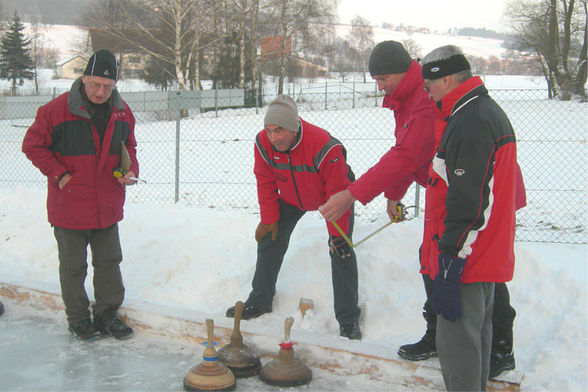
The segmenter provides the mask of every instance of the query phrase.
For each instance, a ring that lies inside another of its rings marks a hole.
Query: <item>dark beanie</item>
[[[89,60],[86,68],[83,75],[96,76],[112,79],[116,81],[118,78],[117,72],[118,72],[117,64],[115,56],[107,50],[99,50],[92,55]]]
[[[389,40],[378,43],[374,48],[371,53],[368,66],[371,76],[394,74],[407,72],[412,62],[411,57],[402,44],[396,41]]]
[[[274,99],[269,105],[264,118],[264,126],[271,125],[277,125],[290,131],[297,132],[299,131],[300,125],[297,106],[296,105],[292,98],[285,94],[281,94]]]

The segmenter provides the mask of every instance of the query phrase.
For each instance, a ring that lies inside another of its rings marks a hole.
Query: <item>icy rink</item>
[[[35,310],[27,306],[2,298],[5,305],[5,312],[0,318],[0,391],[183,391],[183,379],[190,368],[201,362],[204,347],[192,342],[158,336],[139,331],[131,339],[120,341],[107,337],[89,342],[77,340],[67,330],[67,326],[60,312]],[[419,390],[392,383],[370,380],[364,375],[338,375],[312,366],[313,378],[310,384],[295,388],[302,391],[398,391]],[[272,391],[295,390],[267,385],[256,376],[244,379],[237,379],[236,391]],[[263,365],[271,358],[262,358]]]

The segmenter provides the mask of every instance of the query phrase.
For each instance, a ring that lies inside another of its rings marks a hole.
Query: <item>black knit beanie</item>
[[[86,68],[83,75],[93,76],[97,76],[106,78],[111,79],[116,81],[118,78],[118,69],[116,59],[114,55],[107,50],[99,50],[92,55],[89,60]]]
[[[378,43],[373,49],[369,59],[369,64],[368,66],[371,76],[394,74],[403,73],[409,70],[412,61],[411,57],[402,44],[396,41],[389,40]]]

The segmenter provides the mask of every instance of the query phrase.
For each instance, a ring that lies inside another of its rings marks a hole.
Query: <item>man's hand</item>
[[[434,283],[432,301],[432,308],[435,313],[440,314],[447,320],[454,321],[460,318],[462,314],[460,292],[461,280],[462,274],[466,264],[466,259],[451,256],[441,253],[439,256],[439,272],[435,278]]]
[[[331,222],[336,221],[351,207],[352,203],[356,200],[349,190],[345,190],[332,195],[326,203],[320,207],[319,206],[319,211],[326,220]]]
[[[72,179],[72,175],[69,173],[64,174],[58,183],[58,186],[60,190],[64,188],[67,183]]]
[[[255,234],[255,238],[257,242],[260,242],[263,237],[267,234],[271,232],[271,237],[272,241],[276,241],[278,229],[278,225],[277,222],[273,222],[275,223],[267,224],[259,223],[256,229]]]
[[[389,217],[390,220],[395,222],[399,222],[405,219],[402,215],[400,211],[398,211],[398,207],[401,203],[401,201],[399,200],[387,200],[387,213]]]
[[[134,172],[132,171],[128,171],[124,176],[124,177],[117,178],[118,182],[124,185],[134,185],[137,181],[133,178],[136,178],[136,176]]]
[[[331,254],[335,254],[339,256],[339,257],[343,259],[351,256],[351,247],[343,237],[338,237],[331,235],[329,237],[329,249]]]

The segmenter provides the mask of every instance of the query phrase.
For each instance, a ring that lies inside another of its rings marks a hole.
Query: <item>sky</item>
[[[384,22],[396,25],[403,24],[418,27],[426,27],[443,32],[451,28],[462,27],[483,27],[497,31],[505,31],[506,26],[502,25],[502,17],[508,0],[475,1],[467,0],[421,0],[417,1],[395,0],[340,0],[338,8],[339,23],[350,23],[353,18],[358,15],[368,20],[374,25],[380,26]]]

